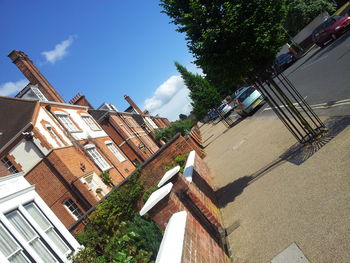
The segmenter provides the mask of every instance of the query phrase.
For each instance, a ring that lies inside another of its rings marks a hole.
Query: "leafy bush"
[[[112,186],[113,184],[113,183],[110,177],[109,172],[110,171],[105,171],[100,174],[100,175],[102,182],[109,186]]]
[[[172,123],[167,127],[159,129],[156,131],[155,138],[159,143],[162,139],[162,141],[167,142],[173,138],[177,133],[181,133],[182,137],[188,134],[195,123],[191,120],[179,120]]]
[[[162,237],[162,233],[156,224],[148,218],[142,218],[135,212],[144,193],[143,183],[139,180],[139,174],[135,173],[130,180],[104,200],[89,217],[89,221],[85,228],[85,231],[76,235],[77,240],[86,247],[71,258],[72,263],[105,263],[109,262],[132,263],[140,262],[145,263],[151,262],[155,259]]]
[[[166,166],[166,169],[169,170],[173,168],[178,165],[180,166],[180,170],[179,170],[182,174],[184,171],[185,165],[189,154],[187,152],[187,154],[176,156],[175,159]]]

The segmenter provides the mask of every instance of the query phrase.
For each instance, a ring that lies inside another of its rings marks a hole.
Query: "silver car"
[[[265,101],[263,95],[257,90],[255,86],[248,86],[250,87],[245,87],[241,88],[235,93],[236,95],[235,101],[236,107],[236,112],[241,116],[246,116],[253,112],[257,107],[265,103]]]

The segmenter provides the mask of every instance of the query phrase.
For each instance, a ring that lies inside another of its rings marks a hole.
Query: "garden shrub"
[[[111,193],[109,197],[104,200],[89,217],[89,221],[85,227],[84,232],[77,234],[75,238],[86,247],[71,258],[72,263],[105,263],[109,262],[132,263],[146,263],[151,262],[155,259],[162,237],[161,231],[155,223],[149,218],[143,218],[138,215],[136,211],[140,204],[144,191],[144,186],[139,177],[138,172],[131,176],[129,180],[117,190]]]
[[[179,133],[183,136],[187,135],[195,124],[196,123],[192,120],[188,119],[189,120],[179,120],[172,123],[168,126],[167,127],[156,130],[155,138],[158,142],[162,141],[167,142],[173,138],[177,133]]]

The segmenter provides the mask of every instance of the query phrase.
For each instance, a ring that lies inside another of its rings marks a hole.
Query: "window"
[[[85,184],[86,183],[88,185],[89,189],[92,189],[96,187],[96,184],[93,177],[93,174],[91,174],[84,177]]]
[[[47,124],[45,126],[48,131],[53,139],[56,141],[59,146],[65,145],[64,144],[60,138],[58,136],[56,132],[52,127],[51,125]]]
[[[42,93],[38,87],[33,87],[35,86],[31,87],[32,90],[39,99],[41,101],[48,101],[47,99]]]
[[[84,115],[83,117],[82,115],[82,118],[92,130],[97,131],[95,130],[100,130],[100,128],[98,126],[91,117],[92,116],[88,116]]]
[[[75,132],[79,131],[79,130],[69,117],[68,115],[64,114],[57,114],[57,116],[60,121],[69,132]]]
[[[73,201],[74,200],[68,199],[64,202],[65,207],[69,210],[76,219],[78,219],[83,216],[83,212],[80,209]]]
[[[4,225],[0,224],[0,251],[6,258],[9,262],[14,263],[22,263],[31,262],[26,256],[22,248],[17,242],[3,226]]]
[[[51,223],[49,221],[46,217],[40,210],[33,202],[32,202],[24,206],[24,207],[27,211],[40,227],[47,235],[57,247],[64,255],[68,255],[71,251],[70,249],[58,234]]]
[[[20,214],[18,210],[15,210],[6,215],[6,217],[12,225],[23,238],[24,238],[28,245],[32,247],[33,249],[38,255],[45,263],[53,263],[57,262],[57,261],[44,244],[38,234],[22,215]]]
[[[152,119],[148,117],[145,117],[146,121],[150,124],[153,129],[158,129],[158,127]]]
[[[15,167],[10,161],[7,157],[3,157],[1,160],[1,161],[5,166],[11,173],[12,174],[18,173],[18,171]]]
[[[88,154],[90,155],[93,160],[99,167],[103,172],[111,167],[109,165],[95,148],[96,147],[86,148]]]
[[[126,159],[118,150],[112,142],[106,142],[106,144],[109,149],[117,158],[120,162],[122,162],[126,160]]]

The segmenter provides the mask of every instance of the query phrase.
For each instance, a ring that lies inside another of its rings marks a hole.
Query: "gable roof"
[[[34,113],[36,105],[38,102],[33,100],[29,100],[7,97],[0,96],[0,134],[1,132],[0,139],[0,149],[8,142],[32,120]]]

